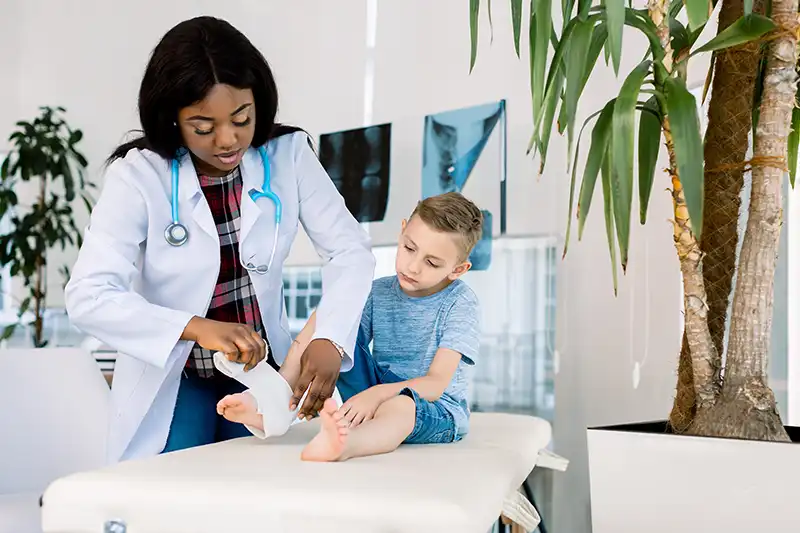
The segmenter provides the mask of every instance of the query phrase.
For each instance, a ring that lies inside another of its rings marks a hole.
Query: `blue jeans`
[[[231,422],[216,413],[217,402],[228,394],[243,392],[246,388],[237,381],[217,373],[211,378],[200,378],[193,370],[187,370],[182,375],[169,434],[163,453],[175,451],[251,435],[244,425]]]
[[[440,401],[431,402],[421,397],[413,390],[405,387],[400,394],[408,396],[414,400],[416,409],[415,424],[413,429],[404,442],[411,444],[440,443],[454,442],[461,439],[456,433],[455,423],[452,415]],[[366,337],[359,331],[351,370],[340,373],[336,386],[345,402],[351,397],[375,385],[390,383],[398,383],[406,380],[394,374],[387,366],[380,366],[370,352]]]

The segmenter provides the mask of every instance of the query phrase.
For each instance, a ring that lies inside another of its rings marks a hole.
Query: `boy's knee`
[[[382,403],[377,410],[375,417],[391,418],[394,425],[403,432],[404,438],[411,434],[415,427],[416,423],[416,404],[413,398],[404,394],[400,394]]]
[[[413,420],[416,415],[416,404],[413,398],[404,394],[400,394],[382,403],[377,410],[376,414],[382,411],[387,414],[390,413],[394,415],[408,415]]]

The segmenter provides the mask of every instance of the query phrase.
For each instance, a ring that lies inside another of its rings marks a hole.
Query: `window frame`
[[[283,303],[289,324],[290,331],[294,334],[301,330],[316,307],[311,305],[315,297],[318,303],[322,296],[322,279],[321,268],[316,266],[289,266],[283,268]],[[297,315],[299,300],[305,300],[306,316]],[[300,287],[298,282],[305,282],[305,287]]]
[[[788,323],[787,332],[787,412],[784,416],[784,423],[793,426],[800,426],[800,333],[797,326],[800,322],[800,277],[800,243],[794,234],[800,230],[800,187],[799,183],[794,189],[788,188],[786,223],[784,229],[787,233],[787,253],[788,257],[787,294],[788,301],[787,318]]]

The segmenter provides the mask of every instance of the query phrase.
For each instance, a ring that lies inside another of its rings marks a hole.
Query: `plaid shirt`
[[[224,177],[198,176],[201,187],[211,211],[219,235],[220,247],[220,269],[217,282],[206,318],[222,322],[246,324],[252,327],[267,343],[267,359],[271,365],[275,366],[258,305],[248,271],[242,266],[239,259],[240,203],[243,185],[239,167]],[[214,376],[213,352],[195,344],[185,366],[195,371],[198,376],[206,378]]]

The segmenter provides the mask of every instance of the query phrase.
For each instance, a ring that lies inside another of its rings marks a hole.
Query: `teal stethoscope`
[[[268,273],[272,265],[276,250],[282,213],[282,204],[279,198],[271,189],[270,162],[264,146],[258,148],[264,168],[264,175],[262,191],[251,189],[248,193],[253,202],[263,197],[269,198],[275,205],[275,231],[269,263],[256,266],[251,262],[243,263],[240,256],[240,262],[246,270],[260,274]],[[168,244],[177,247],[186,243],[189,235],[186,227],[180,223],[178,215],[178,190],[179,168],[179,157],[172,159],[171,192],[171,199],[172,221],[165,230],[165,239]]]

